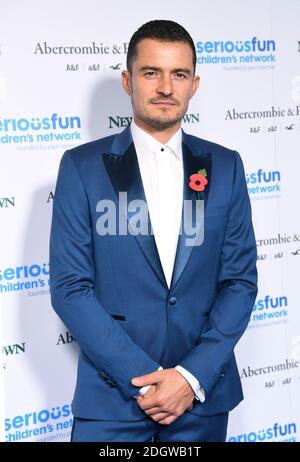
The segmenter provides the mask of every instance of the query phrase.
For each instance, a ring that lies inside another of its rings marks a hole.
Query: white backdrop
[[[151,19],[171,19],[179,22],[188,29],[196,43],[201,87],[190,105],[183,128],[188,132],[238,150],[244,161],[253,211],[259,258],[259,292],[249,327],[236,349],[245,397],[243,403],[230,414],[228,441],[300,441],[300,329],[299,298],[300,224],[298,197],[300,122],[300,37],[299,32],[300,0],[227,0],[185,0],[183,8],[182,0],[153,0],[149,3],[133,0],[108,2],[99,0],[54,0],[42,5],[38,0],[0,0],[0,152],[1,156],[0,187],[1,246],[0,279],[3,367],[5,398],[5,433],[2,438],[8,441],[69,441],[72,420],[70,405],[75,381],[77,348],[72,337],[51,308],[49,298],[48,245],[53,195],[59,161],[65,149],[119,131],[128,124],[132,113],[129,99],[120,87],[120,72],[125,66],[127,44],[132,33],[143,23]]]

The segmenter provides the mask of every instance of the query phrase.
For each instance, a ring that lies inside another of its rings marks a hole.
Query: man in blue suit
[[[195,75],[196,53],[192,39],[183,27],[171,21],[157,20],[142,25],[131,38],[127,58],[127,70],[122,72],[123,87],[131,98],[134,115],[132,124],[119,134],[86,144],[66,152],[61,159],[55,194],[50,247],[51,297],[53,307],[77,340],[80,347],[77,382],[72,407],[74,418],[72,441],[225,441],[228,413],[244,398],[233,349],[247,326],[257,292],[256,249],[251,217],[251,210],[241,158],[237,152],[187,134],[181,130],[181,121],[199,84],[199,77]]]

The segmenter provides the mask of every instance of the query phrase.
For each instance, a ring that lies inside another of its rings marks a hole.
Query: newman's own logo
[[[0,208],[4,208],[13,207],[15,206],[15,197],[0,197]]]
[[[131,124],[132,118],[131,116],[119,116],[115,115],[117,116],[108,116],[109,128],[124,128]],[[199,113],[194,114],[190,113],[192,114],[186,114],[183,118],[183,123],[188,124],[195,123],[199,123],[200,121],[200,117]]]
[[[8,345],[2,347],[2,353],[7,356],[16,355],[21,353],[25,353],[25,342],[24,342],[20,344]]]

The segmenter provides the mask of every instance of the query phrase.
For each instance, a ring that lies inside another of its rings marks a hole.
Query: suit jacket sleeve
[[[50,275],[51,279],[50,288],[52,306],[76,339],[83,352],[89,359],[100,373],[104,371],[115,383],[127,400],[133,397],[139,389],[131,384],[131,378],[152,372],[158,369],[159,364],[153,360],[136,344],[130,338],[115,319],[111,317],[100,303],[94,292],[94,271],[92,233],[88,200],[71,151],[67,151],[62,158],[59,169],[54,199],[50,243]]]
[[[235,169],[231,200],[225,236],[222,251],[219,271],[217,296],[209,314],[208,329],[201,335],[200,342],[191,349],[178,364],[182,366],[195,376],[204,388],[205,392],[209,393],[217,382],[221,372],[233,353],[233,349],[246,328],[248,324],[257,293],[256,246],[251,217],[251,209],[242,161],[238,153],[235,153]]]

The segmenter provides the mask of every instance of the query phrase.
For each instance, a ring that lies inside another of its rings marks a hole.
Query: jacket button
[[[170,305],[175,305],[177,300],[176,301],[176,297],[171,297],[169,301]]]

